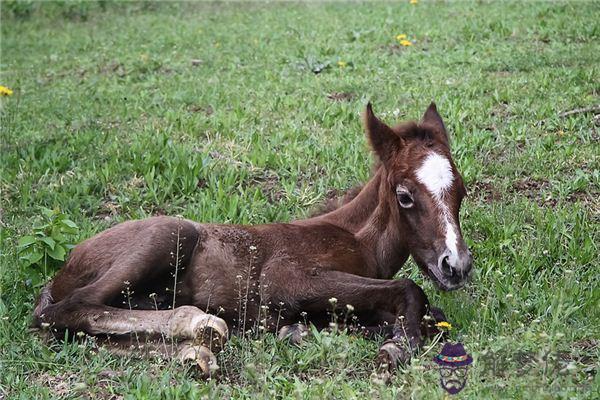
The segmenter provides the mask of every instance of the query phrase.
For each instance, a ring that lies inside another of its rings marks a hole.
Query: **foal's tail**
[[[38,298],[33,314],[32,327],[37,328],[41,328],[42,319],[45,309],[54,302],[52,297],[50,288],[51,282],[44,286]]]

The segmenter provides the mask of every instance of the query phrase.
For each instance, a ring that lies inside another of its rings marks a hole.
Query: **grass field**
[[[394,3],[264,4],[52,3],[2,2],[0,83],[15,92],[0,99],[1,119],[0,399],[78,398],[107,399],[288,398],[444,398],[430,359],[439,345],[384,384],[373,377],[373,360],[379,344],[339,332],[313,334],[299,349],[276,341],[271,334],[232,340],[220,357],[221,378],[207,382],[195,378],[193,371],[168,361],[117,357],[95,348],[92,340],[47,345],[27,329],[40,282],[58,266],[48,254],[62,258],[56,247],[73,244],[122,220],[160,214],[181,215],[195,220],[254,224],[305,217],[326,198],[368,179],[372,161],[358,117],[368,100],[387,123],[417,118],[434,99],[451,133],[454,156],[470,193],[461,214],[463,232],[475,256],[475,277],[465,290],[440,294],[409,262],[401,273],[421,283],[433,303],[442,307],[454,326],[451,339],[462,341],[474,358],[466,389],[456,398],[600,398],[600,321],[599,256],[600,230],[600,118],[592,112],[560,113],[600,105],[600,2],[422,2],[412,5],[408,0]],[[45,256],[29,267],[19,256],[19,240],[37,232],[47,245]],[[35,224],[57,217],[41,208],[58,209],[80,228],[46,233]],[[402,46],[396,36],[405,34],[412,45]]]

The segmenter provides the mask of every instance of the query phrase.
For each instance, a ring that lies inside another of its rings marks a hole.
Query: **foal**
[[[379,161],[372,177],[354,197],[337,209],[310,219],[254,226],[205,224],[173,217],[158,217],[121,223],[79,244],[72,252],[65,266],[42,291],[34,312],[34,325],[56,332],[80,331],[112,341],[167,338],[171,346],[162,346],[171,355],[196,362],[206,375],[217,367],[213,352],[219,350],[228,336],[229,329],[243,333],[250,327],[262,326],[283,336],[296,335],[302,328],[298,321],[309,321],[322,328],[334,297],[339,306],[353,311],[359,324],[371,330],[388,326],[389,340],[380,348],[379,361],[393,367],[408,360],[429,331],[422,320],[430,310],[426,294],[410,279],[392,279],[411,254],[423,272],[443,290],[458,289],[465,283],[472,266],[472,257],[462,237],[459,222],[459,209],[465,190],[462,179],[451,158],[447,132],[433,102],[419,123],[410,122],[391,128],[376,118],[369,103],[363,116],[367,135]],[[436,317],[444,318],[439,310]]]

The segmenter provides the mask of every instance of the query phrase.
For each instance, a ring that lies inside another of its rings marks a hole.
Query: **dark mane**
[[[363,189],[364,185],[360,185],[351,188],[341,194],[336,190],[330,191],[328,194],[328,198],[311,213],[309,217],[314,217],[326,214],[336,210],[337,209],[353,200],[360,192]]]
[[[360,184],[343,191],[335,189],[331,190],[327,193],[326,198],[320,205],[316,206],[314,210],[309,215],[309,217],[315,217],[329,213],[338,209],[353,200],[361,191],[364,187],[364,184]],[[375,160],[372,166],[370,179],[381,166],[381,162],[375,153],[374,154]]]

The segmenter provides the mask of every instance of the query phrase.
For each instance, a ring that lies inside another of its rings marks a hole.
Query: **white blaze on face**
[[[416,175],[419,182],[425,186],[432,195],[440,211],[440,217],[442,222],[445,227],[445,242],[447,247],[450,252],[450,258],[453,259],[458,256],[457,243],[458,238],[456,224],[445,201],[444,196],[447,191],[451,188],[454,180],[454,176],[450,162],[447,158],[435,152],[430,152],[417,171]]]

